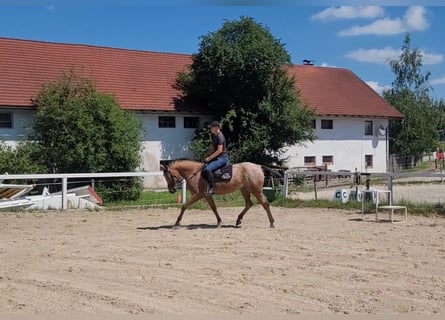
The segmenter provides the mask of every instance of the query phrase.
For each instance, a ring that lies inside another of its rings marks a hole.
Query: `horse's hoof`
[[[180,228],[180,224],[176,224],[171,228],[174,230],[178,230]]]
[[[270,224],[270,228],[275,228],[274,224]]]
[[[237,220],[235,225],[236,227],[240,227],[241,223],[241,221],[239,220]]]

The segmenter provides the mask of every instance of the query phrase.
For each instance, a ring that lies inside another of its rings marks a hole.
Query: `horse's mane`
[[[199,161],[194,159],[184,158],[181,158],[177,159],[171,160],[167,162],[168,166],[171,166],[175,164],[181,164],[186,165],[188,164],[193,165],[201,164],[203,163]]]

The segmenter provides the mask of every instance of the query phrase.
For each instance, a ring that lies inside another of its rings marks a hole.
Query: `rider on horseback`
[[[203,169],[203,172],[206,176],[209,183],[208,189],[206,193],[207,196],[214,194],[214,190],[215,186],[213,172],[223,167],[229,163],[229,156],[227,151],[226,140],[221,130],[221,126],[219,122],[213,121],[209,126],[210,130],[212,134],[212,141],[213,153],[204,160],[205,166]]]

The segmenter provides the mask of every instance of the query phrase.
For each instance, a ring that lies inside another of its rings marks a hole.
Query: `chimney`
[[[303,65],[308,65],[313,66],[315,61],[316,60],[311,60],[305,59],[301,62],[303,62]]]

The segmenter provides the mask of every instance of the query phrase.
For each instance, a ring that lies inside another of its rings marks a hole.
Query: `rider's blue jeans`
[[[214,171],[223,167],[228,164],[229,160],[229,159],[228,155],[223,155],[208,163],[205,169],[207,171],[214,172]]]

